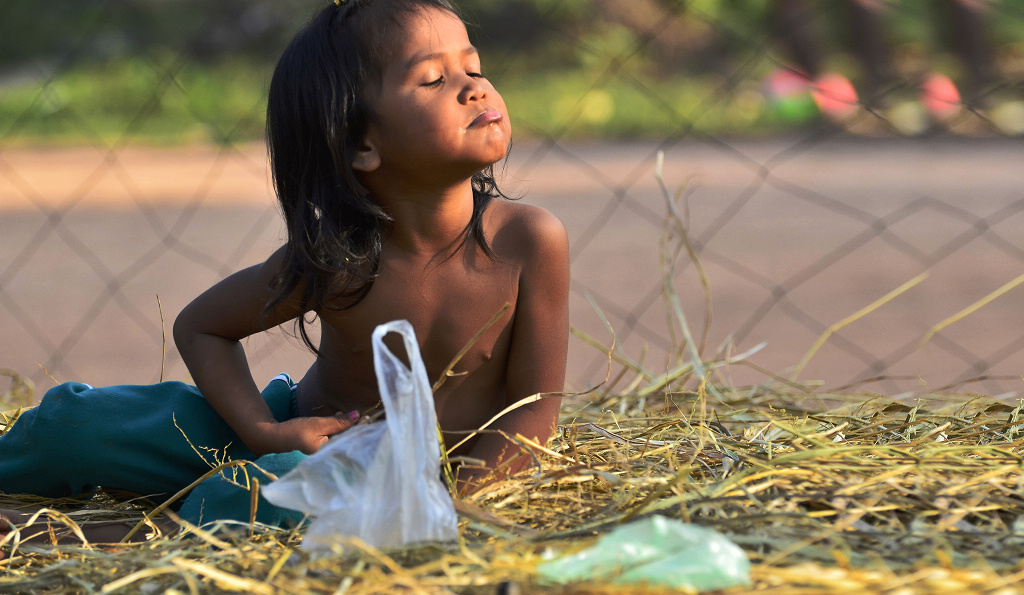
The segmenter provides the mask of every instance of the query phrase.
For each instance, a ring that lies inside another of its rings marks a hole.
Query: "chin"
[[[505,146],[500,150],[490,151],[481,155],[477,159],[466,160],[467,169],[472,169],[474,174],[503,160],[507,154],[507,148]]]
[[[509,153],[512,144],[509,136],[505,135],[498,144],[496,144],[489,160],[489,165],[492,165],[505,158]]]

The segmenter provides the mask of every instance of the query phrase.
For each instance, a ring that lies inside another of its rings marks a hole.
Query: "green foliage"
[[[224,143],[262,138],[269,65],[234,59],[211,64],[187,63],[180,69],[170,56],[152,56],[114,59],[69,70],[41,87],[36,82],[0,88],[0,137],[5,142],[112,142],[125,136],[154,143],[207,142]],[[517,137],[555,135],[613,138],[664,135],[691,130],[715,133],[766,132],[786,123],[772,114],[753,81],[732,88],[718,75],[678,76],[665,79],[636,79],[624,72],[606,79],[592,68],[578,68],[571,71],[545,71],[523,74],[503,73],[494,80],[509,106]]]
[[[162,142],[201,140],[221,142],[262,136],[265,87],[274,60],[292,33],[324,0],[128,0],[113,2],[51,0],[44,2],[0,2],[0,140],[67,139],[75,142],[131,136]],[[758,85],[771,68],[790,61],[774,36],[773,0],[637,0],[636,9],[661,15],[673,27],[657,32],[609,8],[617,5],[595,0],[456,0],[471,23],[471,35],[484,56],[484,67],[509,103],[520,133],[607,137],[656,136],[693,129],[715,133],[759,133],[802,122],[815,115],[804,97],[781,98],[770,104],[758,93]],[[896,0],[886,3],[885,32],[898,60],[922,55],[956,80],[963,68],[949,49],[949,19],[936,0]],[[859,65],[850,52],[850,27],[845,3],[810,1],[827,68],[847,74],[858,85]],[[1024,56],[1024,0],[1001,0],[992,4],[987,22],[999,56]]]
[[[233,59],[207,65],[192,62],[181,65],[168,56],[150,56],[115,58],[69,70],[60,74],[41,87],[34,83],[0,88],[0,134],[9,140],[58,139],[73,142],[110,142],[125,136],[159,142],[225,142],[258,138],[263,132],[267,70],[250,62]]]
[[[725,94],[726,82],[717,76],[679,77],[644,84],[618,76],[602,86],[587,90],[593,79],[583,70],[571,73],[548,73],[502,86],[503,94],[512,115],[513,125],[519,135],[588,138],[662,137],[694,131],[716,134],[766,133],[785,123],[775,118],[754,83],[745,83]]]

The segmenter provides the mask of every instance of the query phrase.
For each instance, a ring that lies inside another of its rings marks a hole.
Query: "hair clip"
[[[344,4],[346,0],[334,0],[335,5],[339,7],[343,4]]]

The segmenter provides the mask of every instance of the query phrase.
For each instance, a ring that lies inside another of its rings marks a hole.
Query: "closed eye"
[[[428,83],[425,83],[421,86],[432,88],[438,87],[444,83],[444,77],[440,76],[435,80]]]
[[[473,78],[479,78],[481,79],[486,78],[482,73],[478,72],[467,72],[467,75]]]

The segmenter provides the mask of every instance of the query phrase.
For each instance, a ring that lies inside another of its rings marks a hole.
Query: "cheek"
[[[406,106],[406,110],[403,114],[403,122],[405,131],[419,138],[421,142],[428,142],[430,138],[443,138],[451,133],[452,124],[437,107],[429,103],[417,103],[409,102]]]
[[[505,116],[502,123],[502,127],[506,134],[509,138],[511,135],[511,120],[507,109],[503,110]]]
[[[380,126],[382,133],[392,145],[408,149],[410,145],[418,145],[437,135],[442,128],[440,124],[432,119],[428,111],[412,102],[408,103],[388,113],[384,123]]]
[[[509,112],[505,103],[501,95],[491,85],[489,92],[492,107],[500,111],[504,116],[502,121],[500,127],[507,135],[511,135],[511,121]]]
[[[511,129],[512,127],[510,113],[502,100],[500,110],[504,116],[500,124],[500,126],[508,140],[511,140]]]
[[[489,93],[491,102],[507,116],[508,112],[507,107],[503,98],[501,94],[491,85],[488,93]]]

